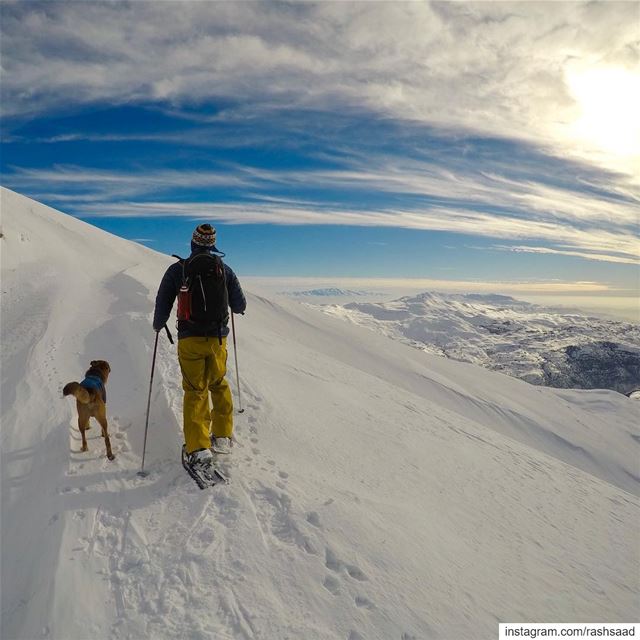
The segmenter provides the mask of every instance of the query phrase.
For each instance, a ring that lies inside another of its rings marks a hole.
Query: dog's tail
[[[86,388],[82,387],[78,382],[70,382],[64,386],[63,391],[63,396],[72,395],[77,399],[77,401],[83,404],[88,404],[91,400],[90,395]]]

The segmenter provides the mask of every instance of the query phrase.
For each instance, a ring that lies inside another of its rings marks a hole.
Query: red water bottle
[[[177,316],[179,320],[189,321],[191,318],[191,294],[187,285],[182,285],[179,291],[178,296]]]

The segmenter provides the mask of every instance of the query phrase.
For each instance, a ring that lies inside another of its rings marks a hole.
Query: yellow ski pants
[[[222,345],[217,337],[187,337],[178,340],[178,354],[183,380],[184,399],[183,406],[183,421],[186,449],[189,454],[196,450],[210,447],[210,435],[231,438],[233,430],[233,405],[230,387],[225,378],[227,357],[226,338],[222,338]],[[211,408],[208,396],[211,396]]]

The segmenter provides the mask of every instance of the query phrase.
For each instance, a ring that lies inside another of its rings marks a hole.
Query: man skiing
[[[225,378],[226,372],[229,309],[238,315],[245,312],[246,300],[239,282],[233,270],[222,261],[215,245],[217,232],[210,224],[200,224],[193,233],[191,243],[191,256],[170,266],[162,279],[156,298],[153,327],[156,332],[161,331],[168,321],[174,302],[178,296],[178,356],[181,369],[184,394],[183,411],[183,424],[187,462],[191,467],[208,468],[212,463],[211,445],[218,452],[230,452],[233,432],[233,405],[230,387]],[[208,402],[211,395],[212,410]]]

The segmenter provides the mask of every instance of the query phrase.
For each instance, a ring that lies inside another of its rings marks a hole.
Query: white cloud
[[[384,165],[385,159],[371,157],[371,169],[357,166],[343,171],[312,170],[302,171],[278,171],[233,165],[224,171],[186,171],[164,170],[145,172],[90,170],[70,166],[17,171],[12,177],[12,187],[28,190],[33,197],[71,207],[82,216],[211,216],[229,223],[310,224],[331,224],[399,227],[478,235],[523,243],[535,241],[544,245],[536,247],[520,245],[509,250],[571,255],[601,261],[636,264],[640,261],[640,242],[637,237],[637,209],[633,203],[523,180],[507,179],[495,174],[453,172],[431,164]],[[346,208],[342,205],[297,197],[278,197],[269,194],[283,184],[300,188],[361,190],[372,193],[386,192],[422,196],[412,207]],[[159,196],[176,191],[218,187],[239,188],[248,201],[227,203],[162,201]]]
[[[493,248],[505,251],[520,253],[531,253],[544,254],[565,255],[579,257],[597,261],[632,264],[640,263],[640,256],[635,256],[614,255],[594,252],[590,253],[572,250],[564,250],[547,247],[513,246],[498,246]],[[640,250],[640,245],[636,245]]]
[[[349,170],[316,171],[310,172],[288,172],[285,177],[288,183],[329,185],[439,198],[456,199],[470,203],[515,209],[545,218],[574,222],[604,223],[615,226],[635,226],[638,220],[637,203],[602,195],[596,196],[574,189],[564,188],[530,180],[508,178],[495,172],[467,172],[457,171],[437,163],[369,157],[367,162],[362,161]]]
[[[173,202],[124,202],[115,204],[101,203],[95,209],[85,207],[85,216],[98,215],[146,217],[161,216],[181,216],[199,218],[206,216],[220,222],[235,224],[279,224],[288,225],[323,224],[358,226],[397,227],[420,230],[442,231],[517,241],[527,240],[554,244],[559,243],[566,248],[556,251],[599,261],[621,262],[635,264],[640,262],[640,242],[631,234],[613,233],[598,229],[578,229],[547,222],[534,222],[502,215],[440,207],[411,210],[354,210],[302,207],[257,203],[227,204],[200,202],[195,203]]]
[[[438,230],[518,241],[539,241],[555,248],[527,248],[531,252],[561,253],[603,261],[633,263],[640,261],[640,245],[635,232],[636,210],[632,204],[592,197],[587,194],[488,176],[453,175],[449,172],[438,171],[409,174],[380,171],[361,172],[291,171],[277,172],[238,166],[228,172],[165,170],[147,173],[84,170],[77,167],[56,167],[48,170],[19,170],[13,177],[12,186],[31,190],[33,197],[72,206],[84,216],[189,216],[212,215],[222,221],[235,223],[308,224],[339,224],[361,226],[383,226]],[[467,206],[436,204],[417,204],[412,208],[385,208],[351,209],[310,200],[259,195],[261,190],[283,183],[294,185],[361,188],[460,200]],[[149,197],[178,189],[187,190],[204,187],[240,187],[254,201],[237,203],[160,201]],[[73,192],[60,194],[38,191],[41,185]],[[476,210],[484,205],[492,205],[495,211]],[[133,200],[145,196],[145,201]],[[511,250],[525,250],[522,246]]]
[[[196,187],[249,187],[253,181],[237,172],[225,171],[190,171],[166,170],[147,172],[96,170],[69,165],[56,165],[49,169],[25,169],[19,168],[6,180],[15,188],[29,190],[33,197],[54,202],[83,203],[114,202],[114,200],[137,197],[170,189],[190,189]],[[49,191],[57,186],[60,191]]]
[[[296,106],[337,109],[357,107],[446,129],[460,129],[532,141],[557,153],[585,158],[626,172],[637,181],[638,152],[620,154],[594,137],[580,134],[579,122],[586,116],[573,80],[591,69],[610,69],[638,78],[638,5],[632,2],[429,3],[425,2],[231,3],[185,2],[79,3],[8,3],[3,7],[2,59],[3,107],[7,113],[23,113],[76,102],[102,101],[125,103],[141,100],[163,100],[180,104],[206,99],[231,99],[247,109],[286,109]],[[597,75],[586,95],[598,94]]]
[[[629,127],[629,140],[604,140],[610,131],[624,138],[624,121],[611,128],[606,119],[617,115],[628,120],[639,111],[627,106],[621,111],[603,100],[589,110],[585,102],[600,94],[600,81],[613,92],[616,78],[638,79],[638,4],[631,2],[434,2],[352,2],[285,3],[167,2],[3,3],[0,80],[4,115],[22,116],[89,102],[120,104],[161,101],[164,109],[199,122],[197,131],[153,134],[65,134],[49,138],[52,143],[79,139],[159,141],[189,144],[209,144],[208,123],[243,123],[241,135],[215,134],[217,145],[257,145],[272,134],[259,128],[260,114],[289,113],[298,106],[335,112],[367,110],[406,122],[430,125],[438,132],[469,133],[524,140],[557,157],[575,157],[616,170],[603,185],[577,175],[568,180],[529,179],[510,170],[514,158],[492,158],[485,167],[454,167],[436,159],[405,159],[349,150],[341,167],[333,170],[278,171],[231,165],[219,171],[95,171],[65,166],[42,170],[14,170],[10,186],[29,190],[32,196],[68,204],[83,215],[199,215],[210,212],[229,222],[264,222],[280,224],[346,224],[430,229],[498,238],[519,243],[510,250],[564,254],[614,262],[636,263],[639,259],[638,225],[640,140],[634,145],[635,128]],[[270,195],[277,185],[413,196],[411,206],[354,210],[298,197],[287,200]],[[256,202],[240,204],[161,202],[163,193],[196,188],[239,188]],[[208,99],[231,105],[212,115],[182,109]]]

